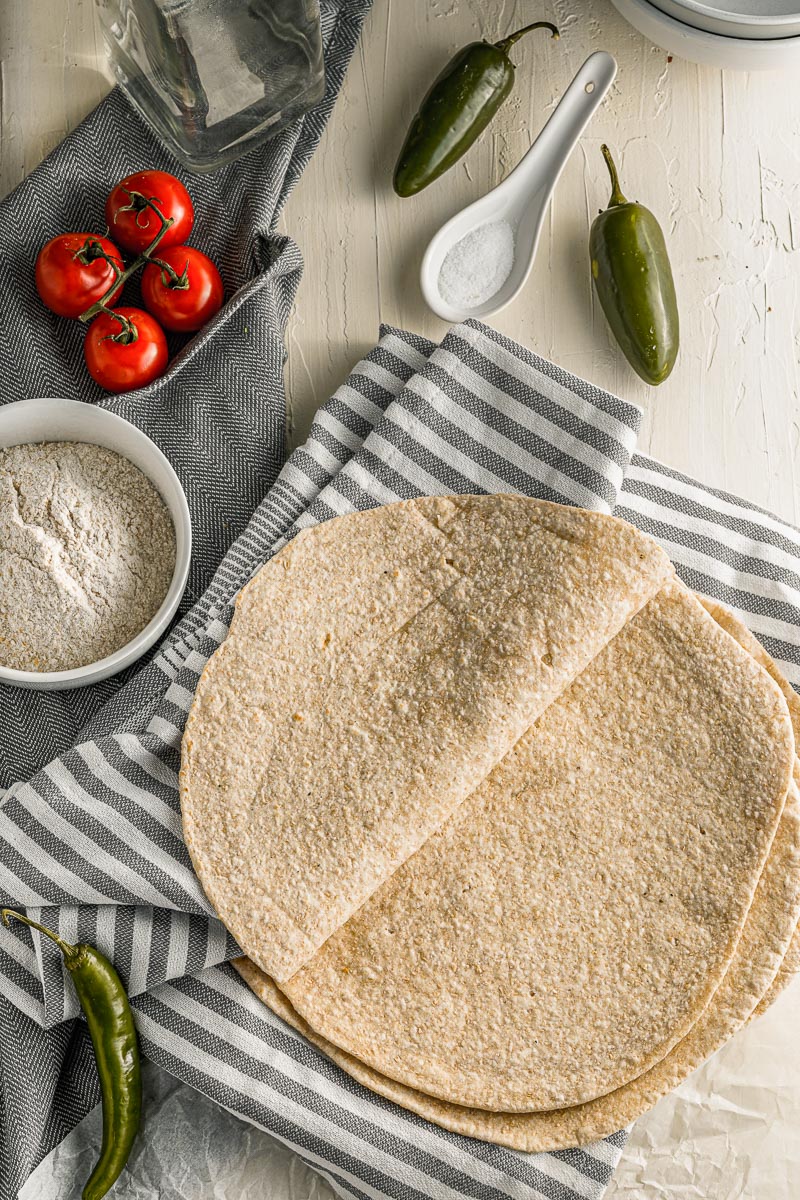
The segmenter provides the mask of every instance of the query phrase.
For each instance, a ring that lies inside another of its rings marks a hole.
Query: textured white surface
[[[558,0],[545,6],[460,0],[378,0],[322,146],[286,210],[285,227],[301,240],[307,263],[289,336],[288,379],[295,439],[353,362],[376,340],[378,318],[439,336],[446,327],[423,307],[416,281],[420,257],[432,233],[455,211],[497,181],[516,163],[577,67],[592,49],[609,49],[619,61],[619,76],[558,184],[532,275],[519,301],[494,318],[495,326],[593,382],[646,407],[642,449],[716,486],[728,488],[797,522],[800,421],[798,362],[800,275],[800,93],[785,76],[724,74],[668,58],[625,24],[607,0]],[[653,391],[637,379],[613,344],[591,292],[586,246],[589,223],[609,193],[599,149],[604,138],[618,151],[625,190],[654,209],[668,234],[683,319],[683,347],[675,372],[662,387]],[[518,46],[517,89],[476,147],[444,180],[412,200],[401,200],[391,192],[390,175],[397,149],[424,87],[449,54],[476,35],[494,33],[540,15],[554,17],[564,31],[560,44],[532,35]]]
[[[301,440],[314,412],[376,339],[379,318],[439,337],[445,325],[424,309],[416,281],[421,254],[434,230],[457,209],[497,182],[519,159],[576,69],[592,49],[607,49],[620,61],[617,81],[560,180],[531,279],[519,300],[492,323],[555,361],[646,408],[640,448],[716,486],[737,492],[796,523],[800,514],[800,368],[800,92],[791,76],[727,74],[673,60],[630,29],[606,0],[494,0],[377,0],[324,141],[287,207],[282,225],[303,247],[307,265],[289,331],[288,383],[292,441]],[[795,1200],[800,1192],[800,984],[637,1126],[608,1198],[638,1200]],[[106,91],[90,0],[7,0],[0,7],[0,194],[12,188]],[[671,380],[653,392],[637,380],[613,345],[591,291],[585,250],[589,223],[608,193],[598,146],[605,139],[617,150],[626,193],[654,208],[668,235],[683,319],[682,353]],[[558,45],[533,35],[515,49],[519,68],[515,93],[468,157],[441,182],[413,200],[398,200],[389,187],[394,158],[422,91],[450,53],[477,36],[493,37],[538,17],[555,19],[564,35]],[[285,1153],[261,1157],[264,1187],[295,1200],[311,1200],[308,1175],[285,1172]],[[191,1193],[240,1200],[252,1194],[242,1181]]]

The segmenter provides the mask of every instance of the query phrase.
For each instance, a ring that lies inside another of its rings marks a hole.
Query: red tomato
[[[141,288],[144,305],[166,329],[181,332],[197,331],[212,318],[222,306],[224,291],[221,277],[216,267],[207,256],[190,246],[170,247],[162,253],[160,245],[156,252],[156,260],[168,264],[179,278],[176,282],[156,261],[145,267],[141,281]]]
[[[156,170],[145,170],[129,175],[114,187],[106,202],[105,209],[106,221],[112,234],[124,249],[139,254],[149,246],[161,229],[161,222],[157,214],[145,201],[152,201],[164,217],[174,222],[159,244],[159,250],[183,243],[188,237],[193,226],[194,212],[191,198],[181,181],[171,174]]]
[[[169,358],[164,332],[152,316],[140,309],[132,307],[121,307],[113,311],[127,319],[129,333],[110,312],[98,315],[89,327],[84,345],[84,355],[89,372],[95,381],[106,390],[115,393],[124,392],[144,387],[164,373]],[[131,341],[124,340],[132,335]]]
[[[55,313],[63,317],[76,318],[104,296],[114,279],[114,271],[104,254],[115,260],[121,272],[123,266],[119,250],[106,238],[90,233],[66,233],[53,238],[40,250],[35,267],[35,278],[37,290],[44,304]],[[111,303],[120,296],[121,286],[107,302]]]

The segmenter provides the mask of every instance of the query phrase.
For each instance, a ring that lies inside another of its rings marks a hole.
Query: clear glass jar
[[[318,0],[97,0],[114,74],[132,101],[173,153],[192,171],[207,172],[245,153],[314,105],[324,94],[324,73]]]

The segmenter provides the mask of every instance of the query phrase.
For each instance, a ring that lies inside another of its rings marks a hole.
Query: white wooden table
[[[646,408],[641,449],[716,486],[737,492],[796,523],[800,519],[798,354],[800,339],[800,92],[786,76],[724,74],[670,59],[627,26],[606,0],[545,0],[541,5],[521,0],[377,0],[324,140],[287,207],[282,225],[302,246],[307,266],[288,333],[289,434],[293,445],[302,439],[314,412],[376,338],[380,319],[439,337],[445,327],[424,308],[416,280],[421,252],[434,229],[456,209],[499,180],[521,157],[575,70],[592,49],[609,49],[619,61],[618,79],[560,180],[532,276],[521,299],[494,320],[498,328],[573,371]],[[620,1198],[797,1200],[800,1188],[800,988],[795,986],[765,1018],[736,1039],[684,1088],[639,1122],[609,1195]],[[0,195],[17,183],[104,94],[108,86],[91,0],[3,0],[0,11]],[[682,351],[668,383],[651,391],[634,376],[612,343],[590,286],[586,248],[589,223],[609,193],[599,148],[604,139],[616,150],[626,193],[654,208],[667,232],[682,312]],[[390,190],[391,171],[402,134],[428,81],[455,49],[478,36],[494,38],[541,15],[561,25],[560,44],[534,34],[514,50],[518,66],[516,92],[464,163],[418,198],[402,201]],[[277,1192],[305,1200],[310,1183],[295,1172],[290,1190]]]

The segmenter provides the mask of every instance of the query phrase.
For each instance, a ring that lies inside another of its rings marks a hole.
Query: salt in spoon
[[[421,268],[421,288],[428,306],[441,318],[452,323],[472,317],[481,318],[494,314],[509,304],[523,287],[531,271],[545,214],[556,183],[575,145],[612,84],[617,70],[616,60],[607,52],[599,51],[590,55],[578,71],[531,148],[508,177],[492,190],[456,214],[434,235],[423,257]],[[507,222],[514,231],[514,259],[509,275],[494,294],[472,308],[458,308],[447,302],[440,292],[439,281],[442,265],[449,251],[468,234],[482,226],[496,222]]]

